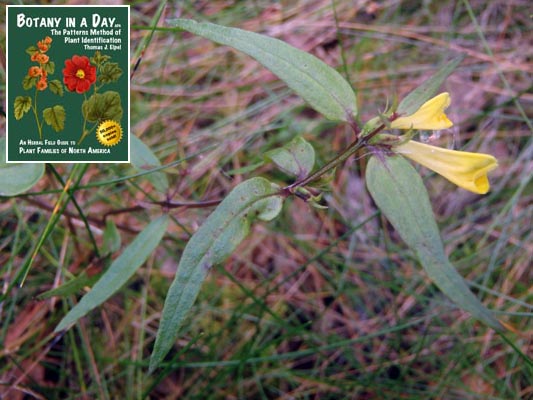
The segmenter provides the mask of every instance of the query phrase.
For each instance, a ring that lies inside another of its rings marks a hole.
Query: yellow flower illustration
[[[487,175],[488,172],[496,168],[498,164],[496,158],[491,155],[486,154],[449,150],[413,141],[409,141],[395,147],[395,151],[421,164],[439,174],[458,186],[462,188],[478,194],[484,194],[488,192],[490,187]]]
[[[445,92],[434,97],[426,102],[414,113],[408,116],[398,118],[391,122],[391,128],[400,129],[411,129],[434,130],[445,129],[454,125],[448,118],[444,112],[451,102],[449,94]]]

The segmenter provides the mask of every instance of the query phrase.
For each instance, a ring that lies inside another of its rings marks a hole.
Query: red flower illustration
[[[70,59],[65,60],[65,68],[62,70],[63,74],[63,81],[69,91],[75,91],[80,94],[88,91],[90,87],[96,80],[96,67],[91,65],[87,56],[81,56],[75,55]]]

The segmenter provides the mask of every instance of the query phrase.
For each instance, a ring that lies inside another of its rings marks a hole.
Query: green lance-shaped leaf
[[[257,177],[243,182],[234,188],[230,193],[219,205],[187,243],[180,260],[175,278],[168,292],[165,302],[160,324],[150,362],[150,371],[154,371],[171,348],[177,336],[180,327],[196,299],[203,281],[211,267],[226,260],[249,232],[251,223],[257,219],[265,221],[271,220],[277,216],[281,209],[283,200],[279,194],[279,188],[264,178]]]
[[[119,93],[114,91],[108,91],[102,94],[98,93],[93,94],[90,98],[84,101],[82,105],[82,111],[85,118],[90,122],[98,122],[106,120],[113,120],[119,122],[122,117],[123,111],[121,103],[121,99]]]
[[[136,271],[140,267],[159,244],[168,225],[168,216],[164,215],[152,221],[127,247],[124,251],[110,266],[87,294],[81,298],[80,302],[68,312],[55,329],[55,333],[65,329],[92,310],[100,305],[121,288]]]
[[[353,121],[357,113],[356,99],[353,90],[343,77],[334,69],[312,55],[301,50],[295,48],[282,41],[263,35],[235,28],[231,28],[209,23],[199,23],[193,20],[185,19],[175,19],[169,21],[169,25],[174,26],[206,38],[217,43],[230,46],[251,56],[281,79],[293,90],[305,100],[317,111],[323,114],[326,118],[337,121]]]
[[[0,138],[0,196],[15,196],[28,190],[36,184],[40,179],[43,176],[45,168],[43,163],[6,163],[6,138]]]
[[[53,128],[57,133],[65,128],[64,127],[66,116],[65,109],[59,105],[52,106],[54,107],[47,108],[43,110],[43,115],[45,122]]]
[[[131,155],[131,163],[137,171],[143,171],[155,168],[161,166],[159,159],[154,154],[150,148],[139,138],[133,134],[130,135]],[[168,191],[168,181],[167,176],[163,171],[159,171],[146,175],[147,178],[158,192],[165,193]]]
[[[424,103],[434,96],[437,91],[444,81],[456,68],[460,64],[464,57],[462,56],[452,60],[439,69],[435,74],[407,95],[399,104],[396,112],[401,115],[410,115],[417,111],[420,107]]]
[[[31,108],[32,101],[31,97],[27,96],[18,96],[15,98],[14,105],[14,115],[16,120],[20,120]]]
[[[504,331],[503,327],[493,315],[472,293],[463,279],[446,256],[440,235],[425,187],[419,175],[409,162],[400,156],[387,157],[383,159],[373,156],[369,161],[366,173],[366,184],[377,205],[409,247],[417,254],[419,260],[429,277],[440,289],[444,293],[461,308],[467,311],[475,317],[498,331]]]
[[[301,137],[297,137],[281,148],[272,150],[265,153],[265,157],[273,162],[282,170],[288,174],[298,178],[302,178],[308,175],[313,168],[315,161],[315,152],[313,147],[306,140]]]

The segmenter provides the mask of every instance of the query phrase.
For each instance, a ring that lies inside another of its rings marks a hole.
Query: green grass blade
[[[36,184],[40,180],[44,173],[44,163],[6,163],[6,138],[0,138],[0,196],[13,196],[24,192],[28,190]]]
[[[243,182],[234,188],[189,240],[180,260],[177,273],[166,297],[160,324],[150,362],[150,372],[155,370],[169,351],[188,312],[194,303],[204,280],[211,267],[224,261],[249,233],[251,223],[257,219],[267,221],[276,217],[281,210],[282,202],[278,187],[265,179],[257,177]]]
[[[397,113],[403,115],[410,115],[417,111],[423,103],[424,103],[434,96],[439,88],[445,80],[457,67],[465,57],[461,56],[452,60],[439,69],[436,73],[411,92],[402,100],[398,106]]]
[[[314,56],[308,53],[293,47],[282,41],[263,35],[235,28],[231,28],[209,23],[200,23],[187,19],[175,19],[169,21],[169,25],[185,30],[221,44],[230,46],[251,56],[276,75],[315,109],[330,120],[352,122],[357,114],[356,98],[352,89],[346,80],[334,69]]]
[[[168,223],[168,216],[164,215],[151,222],[132,242],[124,251],[112,264],[88,293],[81,299],[79,303],[68,312],[55,329],[56,332],[66,329],[90,311],[104,302],[122,287],[127,281],[144,262],[159,244],[166,230]]]
[[[501,332],[504,328],[488,309],[477,299],[446,256],[438,228],[436,223],[427,192],[419,175],[409,162],[400,156],[388,157],[382,160],[374,156],[369,161],[366,174],[367,186],[377,205],[409,247],[415,251],[423,267],[430,278],[440,289],[444,293],[461,308],[465,310],[494,329]]]

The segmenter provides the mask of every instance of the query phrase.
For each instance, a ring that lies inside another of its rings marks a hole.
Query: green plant
[[[164,2],[132,3],[131,29],[134,69],[131,90],[131,165],[96,164],[81,166],[47,164],[40,164],[0,164],[0,193],[2,197],[0,256],[2,260],[0,391],[7,398],[31,395],[52,398],[295,398],[522,399],[531,392],[531,371],[519,352],[526,351],[531,327],[531,229],[531,175],[528,169],[533,142],[527,116],[531,109],[527,58],[530,51],[523,39],[529,25],[525,5],[497,1],[490,4],[471,3],[474,16],[470,18],[463,2],[402,2],[390,4],[355,2],[314,0],[291,2]],[[496,155],[500,165],[490,176],[491,190],[485,197],[472,194],[414,164],[424,180],[449,258],[475,294],[500,320],[512,323],[521,334],[500,335],[456,307],[425,274],[414,252],[410,251],[365,190],[365,176],[372,149],[364,147],[331,172],[283,200],[283,209],[273,221],[257,223],[230,258],[210,270],[168,356],[152,375],[146,373],[166,293],[187,243],[224,196],[244,180],[257,175],[284,188],[315,172],[356,139],[349,123],[330,122],[314,111],[265,68],[259,68],[251,58],[226,46],[217,46],[200,37],[165,27],[159,17],[175,10],[185,16],[270,34],[334,64],[356,91],[358,124],[384,112],[387,99],[397,111],[394,93],[404,95],[456,54],[468,55],[443,86],[454,101],[446,112],[456,126],[445,131],[425,132],[394,148],[434,144],[429,150],[473,149]],[[150,225],[147,237],[164,230],[163,238],[130,279],[107,300],[66,330],[54,335],[58,322],[90,291],[118,256],[134,254],[136,266],[145,258],[130,245]],[[297,163],[294,156],[300,151],[315,155]]]
[[[184,250],[174,282],[168,292],[150,365],[152,371],[157,367],[170,349],[187,314],[194,302],[207,273],[211,267],[224,261],[247,235],[251,224],[257,220],[270,221],[278,215],[286,198],[294,195],[313,205],[320,206],[320,190],[313,185],[324,176],[362,148],[368,148],[374,155],[369,162],[367,173],[367,186],[377,204],[406,242],[415,252],[429,275],[440,289],[464,309],[493,328],[501,332],[505,329],[471,292],[446,256],[433,215],[427,193],[420,178],[413,168],[397,153],[410,142],[414,129],[442,129],[452,125],[443,112],[449,103],[449,94],[443,94],[432,98],[440,85],[459,63],[460,59],[448,63],[435,75],[405,98],[396,108],[392,108],[368,122],[361,128],[357,122],[358,108],[353,90],[340,74],[315,57],[277,40],[253,33],[206,23],[200,24],[190,20],[175,20],[172,25],[223,44],[227,44],[252,56],[276,74],[313,107],[329,119],[349,123],[354,133],[354,142],[346,149],[313,174],[314,152],[312,146],[301,138],[288,144],[285,148],[269,153],[268,157],[283,170],[295,176],[296,180],[290,186],[282,187],[264,178],[253,178],[235,187],[192,237]],[[56,333],[67,328],[87,312],[104,301],[131,276],[138,264],[132,270],[130,262],[121,263],[117,260],[90,292],[65,317],[56,328]],[[463,161],[467,171],[458,177],[460,185],[482,194],[488,190],[487,172],[496,166],[496,160],[490,155],[475,156],[470,153],[453,152],[452,156]],[[395,128],[409,130],[405,136],[394,136],[383,132]],[[108,278],[120,275],[120,281]],[[151,247],[142,254],[149,254]]]

